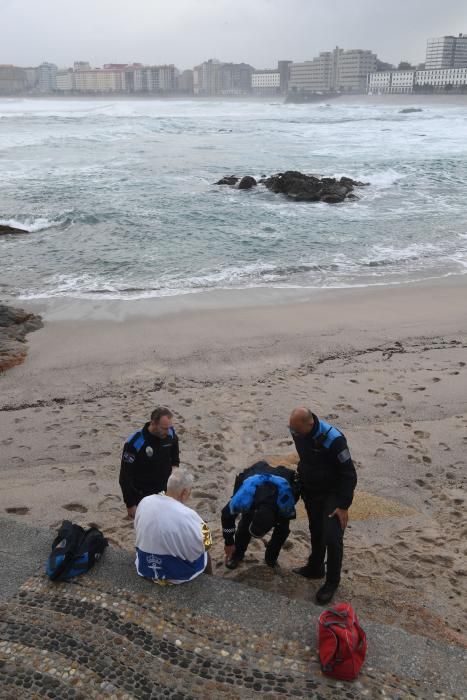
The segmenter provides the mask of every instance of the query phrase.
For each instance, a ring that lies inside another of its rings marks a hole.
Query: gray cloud
[[[110,62],[174,63],[181,68],[190,67],[210,57],[228,61],[244,60],[259,68],[273,66],[278,59],[306,60],[337,45],[347,48],[367,48],[376,51],[381,59],[396,62],[402,59],[418,62],[424,59],[427,37],[467,31],[467,0],[394,0],[390,3],[381,3],[374,0],[230,0],[81,0],[74,2],[63,0],[0,0],[0,63],[35,65],[48,59],[62,66],[69,65],[75,60],[89,60],[95,65]]]

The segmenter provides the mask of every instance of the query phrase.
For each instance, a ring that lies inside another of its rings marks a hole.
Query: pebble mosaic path
[[[413,680],[379,672],[367,666],[358,681],[350,684],[328,680],[321,674],[315,650],[305,644],[268,634],[258,634],[246,628],[209,615],[178,607],[171,601],[154,596],[117,588],[91,577],[84,577],[71,583],[54,584],[39,576],[27,580],[14,597],[0,604],[0,698],[7,700],[48,698],[57,700],[99,698],[119,700],[170,698],[174,699],[205,698],[209,699],[264,698],[268,700],[285,697],[323,700],[337,697],[350,700],[360,698],[457,698]]]

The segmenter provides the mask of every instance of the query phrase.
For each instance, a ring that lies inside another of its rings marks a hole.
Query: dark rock
[[[9,307],[0,303],[0,372],[6,371],[7,369],[23,362],[26,356],[25,338],[26,334],[42,327],[42,322],[41,317],[17,308]]]
[[[347,177],[343,177],[339,179],[327,177],[321,178],[296,171],[286,171],[272,176],[261,181],[271,192],[285,194],[288,198],[298,202],[307,201],[311,202],[316,201],[322,201],[328,203],[339,203],[351,195],[354,188],[368,183],[361,183],[352,179]]]
[[[263,176],[258,182],[252,176],[245,176],[240,179],[234,176],[226,176],[215,184],[225,184],[233,186],[238,182],[238,189],[250,189],[256,185],[261,184],[274,193],[281,194],[294,201],[301,202],[314,202],[321,201],[329,203],[341,203],[345,198],[359,199],[352,193],[355,187],[361,187],[370,184],[357,181],[345,176],[339,179],[328,177],[321,178],[296,171],[287,171],[267,177]]]
[[[328,194],[323,194],[320,199],[320,201],[330,204],[335,204],[343,202],[345,198],[345,195],[341,195],[337,193],[326,193]]]
[[[221,185],[228,185],[232,186],[236,185],[239,180],[239,178],[234,176],[225,176],[216,183],[214,184]]]
[[[29,233],[28,231],[21,229],[20,229],[6,225],[0,224],[0,235],[21,234],[25,234]]]
[[[405,108],[401,110],[400,109],[399,113],[404,114],[414,113],[424,111],[420,108]]]
[[[244,176],[240,181],[238,187],[238,188],[242,190],[247,189],[251,189],[251,188],[256,186],[258,184],[257,183],[256,179],[250,176]]]

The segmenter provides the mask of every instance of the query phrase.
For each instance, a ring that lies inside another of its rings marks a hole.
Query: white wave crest
[[[0,225],[7,226],[32,233],[52,228],[61,225],[60,221],[51,220],[46,218],[30,219],[25,219],[24,221],[20,221],[12,218],[13,219],[0,219]]]

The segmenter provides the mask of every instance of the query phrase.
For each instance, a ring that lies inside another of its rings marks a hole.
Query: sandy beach
[[[30,335],[27,361],[0,376],[1,513],[28,522],[55,527],[66,517],[83,524],[98,523],[113,544],[129,549],[133,548],[133,524],[126,516],[118,484],[121,449],[125,438],[141,426],[155,405],[168,405],[173,411],[181,445],[182,464],[192,470],[197,480],[191,503],[209,523],[214,535],[214,573],[311,602],[319,582],[301,581],[289,571],[308,554],[308,526],[302,508],[280,558],[281,570],[275,574],[263,565],[262,543],[251,544],[245,564],[233,573],[223,567],[220,510],[229,498],[236,473],[263,456],[277,463],[294,464],[295,456],[287,427],[290,409],[299,403],[307,405],[345,432],[358,470],[359,485],[347,534],[343,579],[338,598],[351,601],[361,614],[413,630],[423,622],[427,635],[459,642],[467,621],[465,492],[467,435],[467,278],[454,278],[397,287],[322,291],[307,296],[231,293],[227,301],[222,294],[143,302],[29,304],[28,310],[44,314],[44,327]]]

